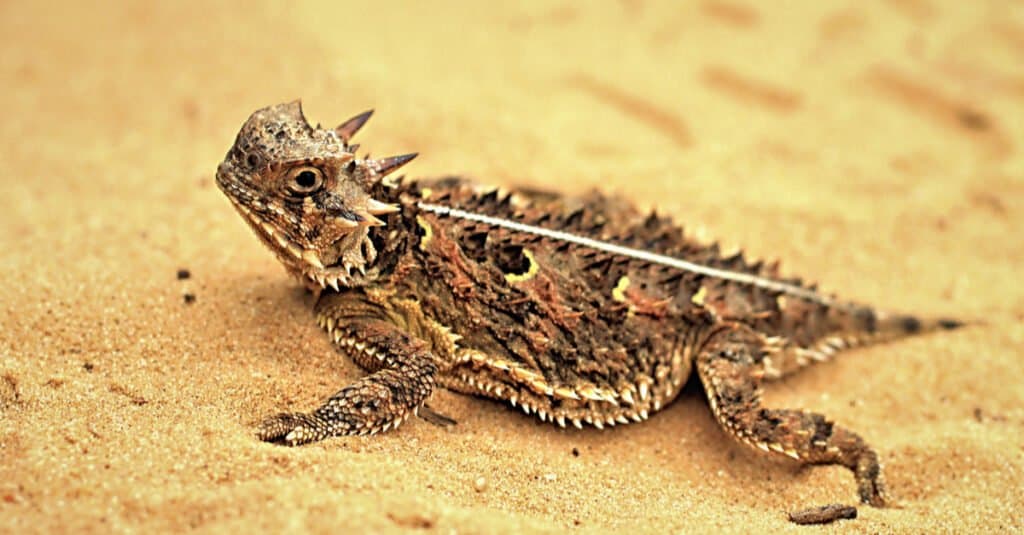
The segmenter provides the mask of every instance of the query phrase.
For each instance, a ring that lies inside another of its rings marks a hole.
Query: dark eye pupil
[[[295,179],[297,185],[303,188],[312,188],[316,183],[316,175],[312,171],[303,171],[298,174]]]

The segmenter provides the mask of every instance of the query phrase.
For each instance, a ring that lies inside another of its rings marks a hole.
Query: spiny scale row
[[[480,352],[473,352],[470,356],[470,360],[475,366],[493,369],[509,375],[518,383],[525,385],[538,394],[559,399],[569,399],[579,401],[585,400],[606,402],[618,407],[621,400],[631,405],[636,405],[638,396],[640,402],[647,401],[651,394],[650,386],[651,380],[638,380],[638,385],[630,385],[617,392],[613,390],[590,385],[585,385],[580,387],[554,386],[547,382],[541,374],[511,362],[495,358]]]

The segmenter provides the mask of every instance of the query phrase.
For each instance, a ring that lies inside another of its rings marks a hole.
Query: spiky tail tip
[[[970,325],[974,323],[950,318],[922,318],[918,316],[877,311],[869,307],[854,304],[846,307],[832,308],[829,329],[821,335],[825,344],[833,350],[871,345],[936,331],[951,330]]]
[[[908,336],[942,330],[951,330],[967,326],[966,322],[949,318],[921,318],[911,315],[894,314],[889,316],[880,316],[878,322],[879,331],[897,336]]]

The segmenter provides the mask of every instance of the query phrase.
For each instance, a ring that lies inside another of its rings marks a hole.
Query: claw
[[[435,411],[425,404],[418,409],[417,416],[430,423],[442,427],[450,427],[455,425],[458,423],[453,419]]]

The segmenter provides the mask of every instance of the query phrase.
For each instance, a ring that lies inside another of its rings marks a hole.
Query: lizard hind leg
[[[374,434],[394,428],[421,408],[432,393],[438,371],[435,359],[426,348],[426,344],[387,322],[375,320],[357,320],[331,326],[332,335],[339,346],[363,355],[358,360],[363,365],[376,371],[350,384],[331,397],[319,408],[309,413],[282,413],[264,420],[256,432],[260,440],[294,446],[317,441],[334,436]]]
[[[798,410],[781,410],[764,408],[761,401],[762,361],[764,355],[761,349],[758,335],[740,325],[713,335],[704,345],[697,358],[698,373],[705,388],[715,418],[726,432],[741,442],[769,453],[783,455],[806,464],[838,464],[849,468],[855,476],[861,501],[877,507],[884,506],[886,501],[877,453],[858,435],[833,423],[821,414]]]

